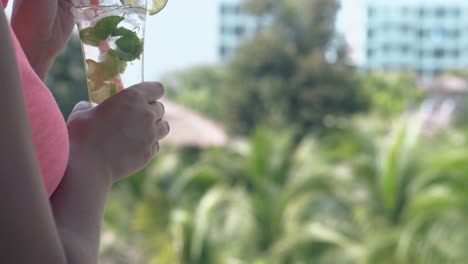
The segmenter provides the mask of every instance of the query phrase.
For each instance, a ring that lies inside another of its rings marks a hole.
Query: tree
[[[323,128],[323,120],[326,115],[346,116],[365,109],[367,105],[366,95],[359,89],[359,80],[354,69],[346,65],[346,56],[342,46],[336,45],[335,20],[335,14],[338,6],[336,1],[322,0],[311,0],[307,1],[293,0],[269,1],[265,0],[255,4],[251,1],[247,3],[248,7],[257,8],[254,12],[270,18],[270,25],[258,33],[255,37],[240,48],[228,67],[227,79],[222,91],[222,111],[226,124],[235,132],[248,134],[259,124],[274,127],[283,127],[290,124],[297,124],[306,131]],[[332,45],[334,49],[333,62],[329,57]]]
[[[174,101],[197,111],[215,120],[221,120],[220,109],[222,108],[219,99],[221,95],[220,90],[225,80],[225,69],[221,67],[205,66],[199,66],[185,70],[169,73],[162,79],[166,87],[166,93],[168,98]]]
[[[245,145],[241,144],[222,149],[204,151],[193,163],[193,156],[188,162],[178,158],[178,150],[165,154],[139,177],[132,178],[128,184],[122,184],[114,191],[106,218],[106,228],[118,234],[116,241],[129,244],[127,249],[136,247],[141,256],[140,263],[220,264],[229,263],[353,263],[411,263],[422,264],[463,263],[468,256],[465,249],[468,242],[468,218],[466,201],[468,190],[467,142],[459,132],[448,131],[437,138],[421,138],[422,120],[417,116],[412,116],[397,121],[387,136],[380,124],[374,129],[363,129],[360,120],[342,131],[340,143],[330,139],[317,141],[307,137],[298,145],[294,144],[294,132],[277,132],[261,129]],[[128,258],[127,263],[136,261]]]
[[[372,114],[375,114],[384,119],[393,119],[410,108],[418,107],[425,97],[425,92],[422,88],[418,87],[417,79],[415,75],[404,73],[393,73],[371,72],[363,73],[362,80],[363,78],[362,85],[365,91],[369,95],[370,101],[370,110]]]
[[[63,115],[66,119],[78,101],[87,101],[88,97],[87,86],[84,68],[83,59],[79,38],[77,36],[73,36],[68,45],[61,55],[58,57],[49,74],[46,83],[50,88],[56,99]]]

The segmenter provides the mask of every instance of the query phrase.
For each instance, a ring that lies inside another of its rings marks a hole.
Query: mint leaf
[[[95,46],[99,46],[101,42],[105,40],[113,33],[116,28],[118,24],[124,20],[124,18],[119,16],[109,16],[105,17],[96,23],[94,27],[87,28],[80,31],[80,38],[83,43],[88,45]]]
[[[120,38],[115,42],[118,48],[117,53],[117,54],[121,60],[126,61],[132,61],[140,57],[141,54],[143,50],[143,45],[142,43],[136,34],[136,33],[132,32],[132,34],[128,34]]]
[[[81,30],[79,34],[82,42],[87,45],[95,46],[99,46],[100,44],[103,40],[101,39],[95,34],[94,29],[95,28],[87,28],[82,30]]]
[[[118,24],[124,20],[124,18],[120,16],[107,16],[102,19],[95,24],[94,29],[96,36],[103,40],[107,39],[116,28]]]
[[[117,28],[110,34],[113,36],[137,36],[136,33],[128,29],[121,27]]]

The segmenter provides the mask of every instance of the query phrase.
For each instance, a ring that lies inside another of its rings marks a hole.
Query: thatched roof
[[[458,77],[450,75],[443,75],[432,82],[428,87],[428,91],[432,93],[455,94],[463,94],[468,93],[468,83],[465,79]]]
[[[170,133],[162,142],[162,144],[166,144],[187,147],[204,148],[225,146],[228,140],[228,136],[224,128],[219,124],[188,108],[165,100],[160,101],[165,105],[166,113],[165,119],[169,122],[171,129]]]

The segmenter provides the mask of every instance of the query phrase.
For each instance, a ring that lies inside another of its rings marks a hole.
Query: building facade
[[[259,19],[245,13],[242,7],[244,0],[219,0],[219,15],[220,19],[219,36],[219,48],[218,53],[221,61],[226,62],[234,53],[240,44],[258,31],[260,24]]]
[[[372,70],[408,70],[416,72],[424,80],[429,81],[444,71],[468,67],[468,0],[367,0],[366,5],[366,17],[365,68]]]

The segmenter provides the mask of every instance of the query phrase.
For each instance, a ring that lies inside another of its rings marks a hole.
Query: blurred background
[[[213,0],[195,1],[169,0],[168,6],[159,14],[148,19],[145,52],[145,79],[162,81],[166,87],[167,118],[172,126],[171,135],[165,140],[160,156],[147,168],[128,180],[115,186],[108,203],[102,240],[101,264],[133,263],[216,264],[344,264],[348,263],[393,264],[467,263],[468,257],[468,183],[467,101],[468,85],[468,2],[464,0]],[[76,35],[56,63],[47,81],[66,118],[76,102],[88,99],[79,40]]]

